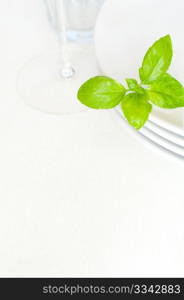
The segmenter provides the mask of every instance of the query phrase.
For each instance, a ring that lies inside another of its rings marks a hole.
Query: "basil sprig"
[[[94,109],[111,109],[120,104],[125,117],[132,126],[138,130],[143,127],[146,122],[147,121],[152,110],[152,104],[153,104],[161,108],[172,109],[180,107],[184,107],[184,88],[181,83],[171,76],[167,72],[171,64],[173,54],[172,43],[170,35],[166,35],[154,43],[148,50],[143,60],[141,68],[139,70],[140,83],[135,79],[126,79],[127,89],[117,81],[105,76],[97,76],[90,79],[81,86],[78,92],[78,99],[85,105]]]

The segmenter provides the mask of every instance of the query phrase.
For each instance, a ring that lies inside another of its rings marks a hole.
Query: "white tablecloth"
[[[35,111],[24,104],[16,93],[16,80],[19,69],[27,60],[36,54],[57,47],[57,41],[47,22],[42,0],[0,0],[0,172],[0,276],[88,276],[184,276],[184,176],[183,166],[147,148],[133,137],[115,116],[113,111],[98,112],[94,111],[71,116],[52,116]]]

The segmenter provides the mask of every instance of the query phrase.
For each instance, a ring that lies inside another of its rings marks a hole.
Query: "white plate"
[[[150,124],[149,120],[146,125],[138,132],[144,135],[144,136],[150,139],[154,142],[168,150],[173,152],[183,157],[184,160],[184,147],[181,145],[177,144],[174,142],[166,138],[162,135],[162,130],[158,135],[158,132],[156,132],[154,127],[150,125]],[[120,107],[118,107],[117,110],[122,117],[123,119],[124,117]]]
[[[158,126],[157,124],[150,121],[149,120],[146,124],[146,127],[152,131],[156,133],[166,139],[182,147],[184,147],[184,138],[181,136],[171,132],[171,131],[168,130],[163,128],[163,127]]]
[[[144,55],[149,47],[159,38],[167,34],[171,34],[173,42],[174,52],[173,62],[169,72],[184,84],[184,34],[183,36],[184,22],[183,14],[184,8],[184,1],[180,0],[107,0],[104,5],[101,11],[97,22],[95,36],[95,44],[97,56],[103,73],[107,75],[115,78],[121,81],[126,78],[138,78],[138,70],[141,65]],[[183,109],[169,110],[165,110],[154,108],[153,112],[150,119],[159,125],[173,132],[184,136],[183,121],[184,116]]]
[[[123,116],[119,108],[117,109],[114,110],[114,111],[119,117],[119,119],[124,126],[126,126],[126,127],[130,134],[131,134],[138,140],[144,143],[144,144],[147,148],[152,150],[155,152],[157,152],[164,157],[168,157],[171,160],[184,163],[184,157],[183,153],[181,154],[176,151],[174,150],[176,149],[171,149],[169,145],[169,148],[168,145],[161,142],[160,144],[160,141],[156,134],[155,135],[149,134],[149,130],[146,128],[145,127],[140,131],[135,130],[132,126],[130,126]]]

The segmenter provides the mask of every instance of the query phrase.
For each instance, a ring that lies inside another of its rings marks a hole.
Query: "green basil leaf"
[[[145,89],[141,87],[135,79],[126,79],[127,84],[130,90],[133,91],[137,92],[138,93],[143,94],[145,93]]]
[[[152,47],[148,50],[145,56],[143,61],[142,66],[139,71],[140,77],[141,80],[143,84],[149,84],[160,77],[162,75],[167,72],[172,60],[173,51],[172,48],[172,43],[170,35],[166,35],[154,43]]]
[[[180,107],[184,107],[184,88],[181,83],[174,78],[170,75],[166,73],[166,74],[162,75],[159,79],[151,84],[150,89],[148,92],[149,97],[151,102],[158,106],[162,108],[166,108],[170,109]]]
[[[98,76],[91,79],[90,79],[81,86],[78,92],[78,98],[80,102],[87,106],[91,108],[98,109],[109,109],[113,108],[118,105],[121,101],[126,92],[126,90],[121,84],[114,80],[108,77],[102,76]]]
[[[150,113],[152,109],[152,105],[148,102],[146,97],[147,96],[136,93],[128,93],[123,99],[121,103],[121,107],[126,118],[130,124],[138,130],[145,124],[148,119]]]

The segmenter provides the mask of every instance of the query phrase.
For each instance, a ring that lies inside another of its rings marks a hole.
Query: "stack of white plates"
[[[158,115],[151,116],[150,120],[146,124],[139,132],[129,126],[127,122],[124,118],[120,107],[115,111],[127,127],[133,133],[145,143],[152,148],[156,149],[161,150],[164,155],[166,154],[181,160],[184,162],[184,131],[182,127],[176,126],[171,122],[169,122],[163,119],[158,119]],[[179,116],[178,119],[179,121]]]
[[[105,4],[102,9],[97,22],[95,38],[95,44],[97,56],[103,73],[108,76],[112,77],[121,81],[126,78],[134,78],[138,79],[138,70],[141,65],[144,55],[149,47],[159,38],[167,34],[171,35],[173,42],[174,53],[173,62],[169,72],[184,84],[184,39],[183,35],[184,21],[183,17],[184,5],[184,1],[178,0],[106,0]],[[156,146],[165,153],[172,155],[184,161],[184,109],[165,110],[154,107],[153,111],[148,122],[139,132],[135,131],[136,135],[140,137],[152,146]],[[120,107],[116,111],[124,120]]]

